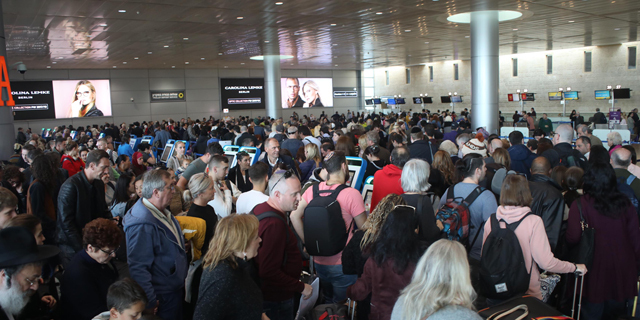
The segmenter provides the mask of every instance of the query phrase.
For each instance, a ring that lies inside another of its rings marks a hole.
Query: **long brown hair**
[[[237,263],[234,257],[234,252],[241,252],[245,251],[253,239],[257,237],[259,224],[258,220],[254,215],[248,214],[232,214],[219,221],[216,227],[214,236],[210,243],[208,251],[204,258],[203,263],[203,268],[214,268],[223,261],[227,261],[233,268],[237,268]]]
[[[388,214],[398,205],[406,205],[405,200],[399,195],[392,193],[384,197],[377,205],[374,210],[369,216],[363,227],[364,235],[360,244],[361,249],[363,250],[372,243],[375,242],[379,235],[379,232]]]
[[[455,168],[450,156],[448,152],[442,150],[438,150],[434,155],[432,166],[436,169],[442,172],[445,178],[445,182],[450,185],[454,183],[455,177]]]

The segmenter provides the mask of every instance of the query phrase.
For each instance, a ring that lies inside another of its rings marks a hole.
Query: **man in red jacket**
[[[294,316],[293,311],[294,293],[301,293],[306,300],[311,296],[312,288],[309,284],[304,283],[299,280],[302,269],[302,258],[298,247],[297,238],[289,226],[285,212],[295,211],[301,198],[300,194],[301,186],[297,176],[291,171],[277,170],[269,180],[269,200],[254,207],[253,212],[259,219],[259,236],[263,240],[258,250],[257,261],[264,301],[263,305],[265,314],[271,319],[293,320]]]
[[[401,184],[400,178],[401,178],[403,166],[410,160],[410,153],[407,147],[401,146],[403,147],[397,147],[393,149],[390,159],[391,163],[375,173],[373,183],[373,192],[371,202],[371,211],[372,213],[380,200],[390,193],[394,193],[399,195],[404,193]]]

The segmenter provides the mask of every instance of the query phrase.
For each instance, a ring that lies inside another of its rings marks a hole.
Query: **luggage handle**
[[[520,320],[525,319],[528,315],[529,313],[527,305],[523,304],[522,304],[508,310],[502,310],[495,313],[488,317],[487,320],[497,320],[509,315],[510,315],[519,310],[522,310],[524,313],[520,316],[515,319],[516,320]]]

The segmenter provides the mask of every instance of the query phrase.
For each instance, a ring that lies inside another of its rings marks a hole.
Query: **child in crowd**
[[[186,158],[182,160],[181,166],[177,169],[176,174],[177,178],[179,179],[182,175],[186,169],[191,163],[192,162],[190,159]]]
[[[147,297],[142,287],[133,280],[129,278],[125,278],[112,284],[109,288],[107,296],[107,305],[110,310],[102,313],[94,318],[93,320],[114,320],[119,319],[123,320],[138,319],[145,309],[147,302]]]

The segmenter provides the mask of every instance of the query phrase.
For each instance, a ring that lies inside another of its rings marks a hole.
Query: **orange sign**
[[[15,103],[11,94],[11,91],[9,77],[7,70],[5,57],[4,56],[0,56],[0,65],[2,70],[0,70],[2,74],[0,76],[0,95],[2,91],[2,89],[6,88],[7,92],[8,99],[5,104],[5,100],[0,100],[0,106],[15,106]]]

